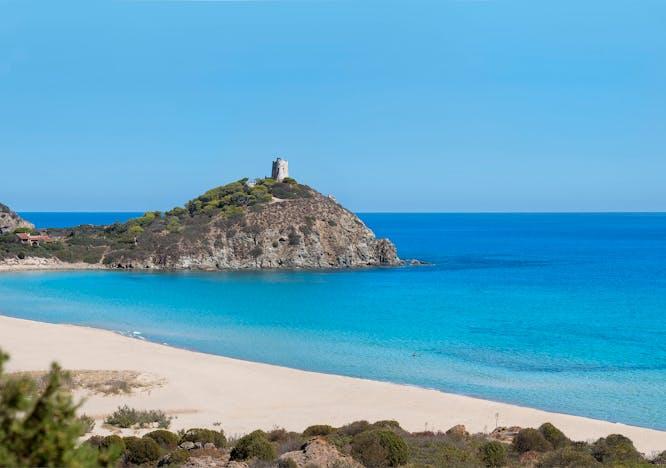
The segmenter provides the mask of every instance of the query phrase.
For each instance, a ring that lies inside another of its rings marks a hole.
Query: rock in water
[[[0,204],[0,234],[10,233],[19,228],[27,228],[34,229],[34,225],[24,220],[7,206],[1,203]]]

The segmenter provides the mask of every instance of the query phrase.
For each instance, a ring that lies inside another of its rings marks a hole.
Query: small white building
[[[289,177],[288,168],[288,161],[281,159],[279,156],[272,164],[272,173],[271,177],[279,182],[283,181],[285,178]]]

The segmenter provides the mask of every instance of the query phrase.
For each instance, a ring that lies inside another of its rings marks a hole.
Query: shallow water
[[[318,371],[406,383],[545,409],[662,429],[666,426],[666,214],[365,214],[360,216],[379,234],[395,240],[402,258],[417,258],[434,263],[430,266],[333,272],[154,273],[142,272],[26,272],[0,275],[0,310],[5,314],[42,321],[75,323],[128,332],[138,331],[148,339],[212,353]],[[88,222],[81,213],[78,222]]]

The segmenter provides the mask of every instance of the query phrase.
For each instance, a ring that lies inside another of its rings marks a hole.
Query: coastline
[[[51,258],[31,257],[22,260],[16,259],[7,259],[0,262],[0,272],[42,271],[56,271],[79,270],[106,270],[110,268],[100,264],[92,264],[81,262],[74,262],[70,263]]]
[[[590,440],[618,432],[632,439],[638,449],[648,455],[666,449],[666,432],[502,403],[412,386],[300,370],[191,351],[120,335],[111,331],[81,326],[45,323],[0,315],[0,348],[12,356],[6,367],[8,372],[45,370],[53,360],[70,370],[129,370],[163,379],[164,384],[128,395],[88,395],[81,411],[97,419],[96,432],[103,433],[102,422],[104,417],[123,404],[142,409],[161,409],[174,416],[171,429],[222,426],[228,434],[241,434],[257,428],[269,429],[277,427],[300,431],[312,424],[342,425],[360,419],[374,420],[396,419],[409,431],[444,430],[463,423],[470,432],[490,432],[495,428],[497,415],[500,426],[536,427],[550,421],[574,440]]]

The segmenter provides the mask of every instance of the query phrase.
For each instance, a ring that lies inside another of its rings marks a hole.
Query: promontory
[[[303,268],[326,269],[397,265],[401,263],[394,245],[387,239],[377,239],[371,230],[353,213],[343,207],[333,199],[278,172],[278,178],[243,179],[210,190],[185,204],[164,213],[152,211],[129,221],[106,226],[84,225],[68,228],[51,228],[39,231],[2,205],[7,225],[0,235],[0,266],[4,269],[85,267],[90,268],[151,269],[198,269],[202,270]]]

